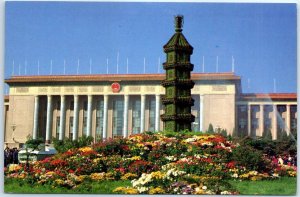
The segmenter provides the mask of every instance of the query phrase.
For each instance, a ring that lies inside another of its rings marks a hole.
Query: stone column
[[[74,112],[73,110],[74,115],[73,122],[73,140],[77,140],[78,138],[78,122],[79,116],[78,118],[79,114],[79,97],[78,95],[74,95],[74,110],[73,108]]]
[[[274,104],[273,107],[273,120],[272,122],[273,124],[272,129],[273,127],[272,132],[272,139],[275,140],[277,139],[277,105]]]
[[[252,105],[248,104],[248,136],[251,136],[251,129],[252,127],[251,122],[251,117],[252,119],[251,114],[251,106]]]
[[[104,95],[104,101],[103,114],[104,112],[103,117],[103,137],[102,137],[104,141],[107,137],[107,121],[108,117],[107,119],[108,115],[108,95]]]
[[[288,104],[286,106],[286,113],[287,111],[286,116],[286,129],[287,135],[290,135],[291,125],[291,118],[290,120],[291,114],[291,109],[290,111],[291,106],[292,105]]]
[[[37,139],[38,137],[38,125],[39,109],[39,96],[35,96],[34,103],[34,115],[33,130],[33,139]]]
[[[140,133],[141,133],[145,131],[145,105],[146,95],[141,95],[141,118]]]
[[[63,95],[61,95],[61,99],[60,114],[60,125],[59,136],[59,140],[63,140],[64,139],[65,125],[65,96]]]
[[[260,117],[259,120],[260,136],[262,136],[264,131],[264,105],[262,104],[260,104],[260,115],[259,113]]]
[[[204,98],[203,100],[203,95],[200,95],[199,108],[200,106],[199,113],[199,131],[204,132],[203,129],[203,110],[204,112],[203,107],[204,107],[203,102]]]
[[[88,95],[88,99],[87,114],[87,136],[91,136],[92,130],[92,103],[93,99],[92,95]]]
[[[155,98],[156,100],[155,116],[155,131],[159,131],[160,129],[160,124],[159,126],[160,120],[160,96],[158,93]]]
[[[124,120],[123,125],[123,137],[127,137],[128,133],[128,111],[129,99],[129,95],[125,94],[127,95],[124,95],[124,111],[123,113],[124,115],[123,122]]]
[[[46,128],[46,143],[50,143],[50,140],[52,132],[51,133],[52,129],[52,97],[53,96],[49,95],[47,97],[47,113]]]

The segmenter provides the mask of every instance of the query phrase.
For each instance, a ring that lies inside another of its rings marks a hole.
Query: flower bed
[[[283,176],[296,176],[296,168],[274,164],[269,160],[263,157],[256,158],[258,154],[253,154],[249,161],[261,164],[261,166],[244,164],[238,159],[234,160],[239,153],[246,150],[238,148],[241,146],[228,141],[222,135],[193,135],[181,133],[174,135],[166,135],[162,133],[144,133],[129,136],[128,138],[109,139],[105,141],[92,146],[69,150],[65,152],[31,164],[29,170],[25,171],[25,165],[15,166],[5,169],[5,173],[6,177],[17,178],[28,181],[32,183],[44,184],[48,184],[54,187],[61,187],[74,188],[86,181],[121,180],[132,180],[132,187],[119,187],[114,190],[116,193],[131,194],[239,194],[227,181],[231,179],[248,180],[274,179]]]

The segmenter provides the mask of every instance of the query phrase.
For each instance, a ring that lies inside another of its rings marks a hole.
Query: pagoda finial
[[[182,31],[183,21],[183,15],[179,15],[175,16],[175,31],[177,32],[181,32]]]

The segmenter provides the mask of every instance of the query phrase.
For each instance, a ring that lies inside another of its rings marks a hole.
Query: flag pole
[[[92,74],[92,61],[91,57],[89,62],[90,66],[90,74]]]
[[[108,69],[109,59],[107,58],[106,73],[108,74]]]
[[[127,67],[126,70],[128,75],[128,68],[129,64],[128,66],[129,62],[127,57]]]
[[[14,76],[15,63],[13,59],[13,65],[12,72],[12,76]]]

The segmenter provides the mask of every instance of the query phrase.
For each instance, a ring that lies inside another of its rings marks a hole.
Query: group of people
[[[290,155],[284,155],[282,156],[277,156],[279,157],[274,156],[273,155],[271,159],[272,161],[272,162],[277,164],[284,165],[293,166],[297,166],[297,155],[292,156]]]
[[[6,167],[10,164],[16,164],[20,163],[18,161],[18,154],[19,150],[15,147],[16,148],[12,148],[6,147],[4,151],[4,167]]]

